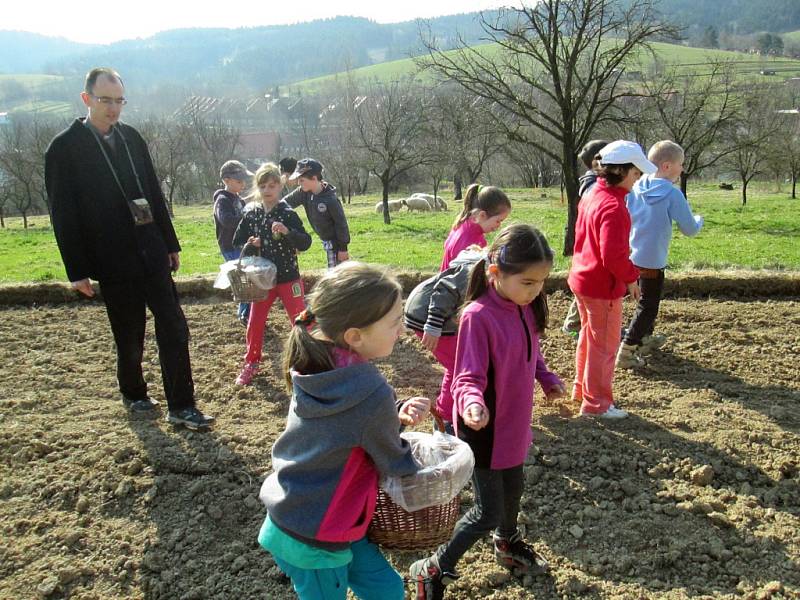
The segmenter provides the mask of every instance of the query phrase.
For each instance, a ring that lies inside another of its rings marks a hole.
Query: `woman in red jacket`
[[[609,419],[626,418],[628,413],[614,406],[612,387],[616,354],[619,346],[622,321],[622,299],[627,292],[636,301],[640,294],[637,282],[639,272],[630,260],[629,238],[631,222],[624,198],[642,173],[655,173],[657,169],[647,158],[638,144],[627,141],[616,141],[600,149],[599,156],[601,167],[597,183],[581,201],[576,224],[574,254],[568,281],[577,301],[582,324],[576,352],[576,373],[573,391],[573,400],[581,403],[580,414]]]

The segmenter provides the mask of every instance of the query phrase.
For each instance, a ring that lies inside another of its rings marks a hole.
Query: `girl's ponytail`
[[[463,306],[465,306],[469,303],[474,301],[484,294],[488,291],[489,281],[486,273],[487,265],[487,258],[482,258],[471,268],[469,278],[467,290],[465,294]]]
[[[478,183],[473,183],[468,188],[464,197],[462,210],[457,216],[451,229],[455,229],[460,225],[466,221],[470,216],[475,207],[475,203],[477,199],[479,190],[481,187]]]
[[[545,237],[538,229],[526,224],[513,224],[500,231],[489,249],[487,257],[475,264],[471,272],[463,306],[476,300],[488,290],[490,284],[487,273],[487,263],[493,264],[504,274],[511,275],[522,272],[533,264],[544,262],[553,264],[554,254]],[[537,329],[541,333],[545,332],[549,319],[549,312],[546,294],[543,290],[531,303]]]
[[[313,323],[313,316],[307,308],[296,318],[287,341],[283,354],[282,366],[288,391],[292,391],[291,370],[306,374],[318,373],[334,369],[329,343],[316,339],[309,333],[308,328]]]
[[[493,186],[484,186],[476,183],[469,186],[464,198],[464,206],[454,222],[452,229],[456,229],[463,223],[473,214],[479,211],[484,211],[488,216],[492,217],[502,212],[511,210],[511,203],[508,197],[500,188]]]
[[[383,318],[402,298],[402,287],[386,270],[354,261],[347,261],[324,274],[316,283],[307,301],[308,308],[300,313],[295,320],[283,353],[282,365],[288,388],[292,389],[291,370],[306,375],[324,372],[335,368],[332,352],[334,347],[347,348],[343,335],[350,328],[365,328]]]

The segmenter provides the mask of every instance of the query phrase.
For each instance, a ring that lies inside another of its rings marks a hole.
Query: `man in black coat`
[[[98,280],[117,348],[117,376],[124,404],[131,412],[148,416],[156,414],[159,404],[148,396],[141,365],[145,330],[145,306],[153,313],[169,422],[199,430],[207,429],[213,420],[196,408],[188,347],[189,331],[170,272],[178,271],[180,248],[146,144],[136,129],[118,121],[125,102],[123,81],[114,70],[97,67],[88,73],[81,97],[88,110],[88,117],[78,119],[53,139],[45,154],[45,180],[56,238],[71,286],[89,298],[95,295],[89,279]]]

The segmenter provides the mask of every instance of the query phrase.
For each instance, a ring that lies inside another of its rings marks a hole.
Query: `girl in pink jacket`
[[[518,224],[506,228],[498,234],[485,259],[476,263],[472,270],[459,326],[454,378],[451,389],[454,402],[452,418],[457,435],[469,444],[475,456],[475,466],[472,478],[476,503],[457,523],[452,538],[430,557],[416,562],[411,566],[411,575],[417,586],[417,599],[441,598],[446,585],[455,578],[455,564],[472,545],[490,531],[494,531],[494,552],[497,561],[518,576],[528,573],[541,573],[549,569],[546,560],[523,540],[517,528],[517,517],[524,483],[523,466],[532,439],[531,420],[535,379],[539,380],[549,400],[565,395],[563,382],[546,367],[539,348],[539,337],[546,327],[548,316],[547,299],[542,289],[552,267],[553,253],[543,235],[530,225]]]
[[[440,268],[440,272],[450,267],[450,262],[463,250],[474,244],[482,248],[486,247],[487,243],[484,235],[497,230],[510,213],[511,209],[511,204],[506,194],[499,188],[492,186],[483,186],[476,183],[468,188],[464,198],[464,206],[455,221],[444,245],[444,254]]]

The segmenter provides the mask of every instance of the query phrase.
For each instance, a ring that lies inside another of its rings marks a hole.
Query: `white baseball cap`
[[[647,158],[642,149],[637,143],[629,141],[619,140],[611,143],[602,148],[599,152],[601,159],[601,164],[608,165],[632,164],[645,174],[651,174],[656,173],[659,168]]]

